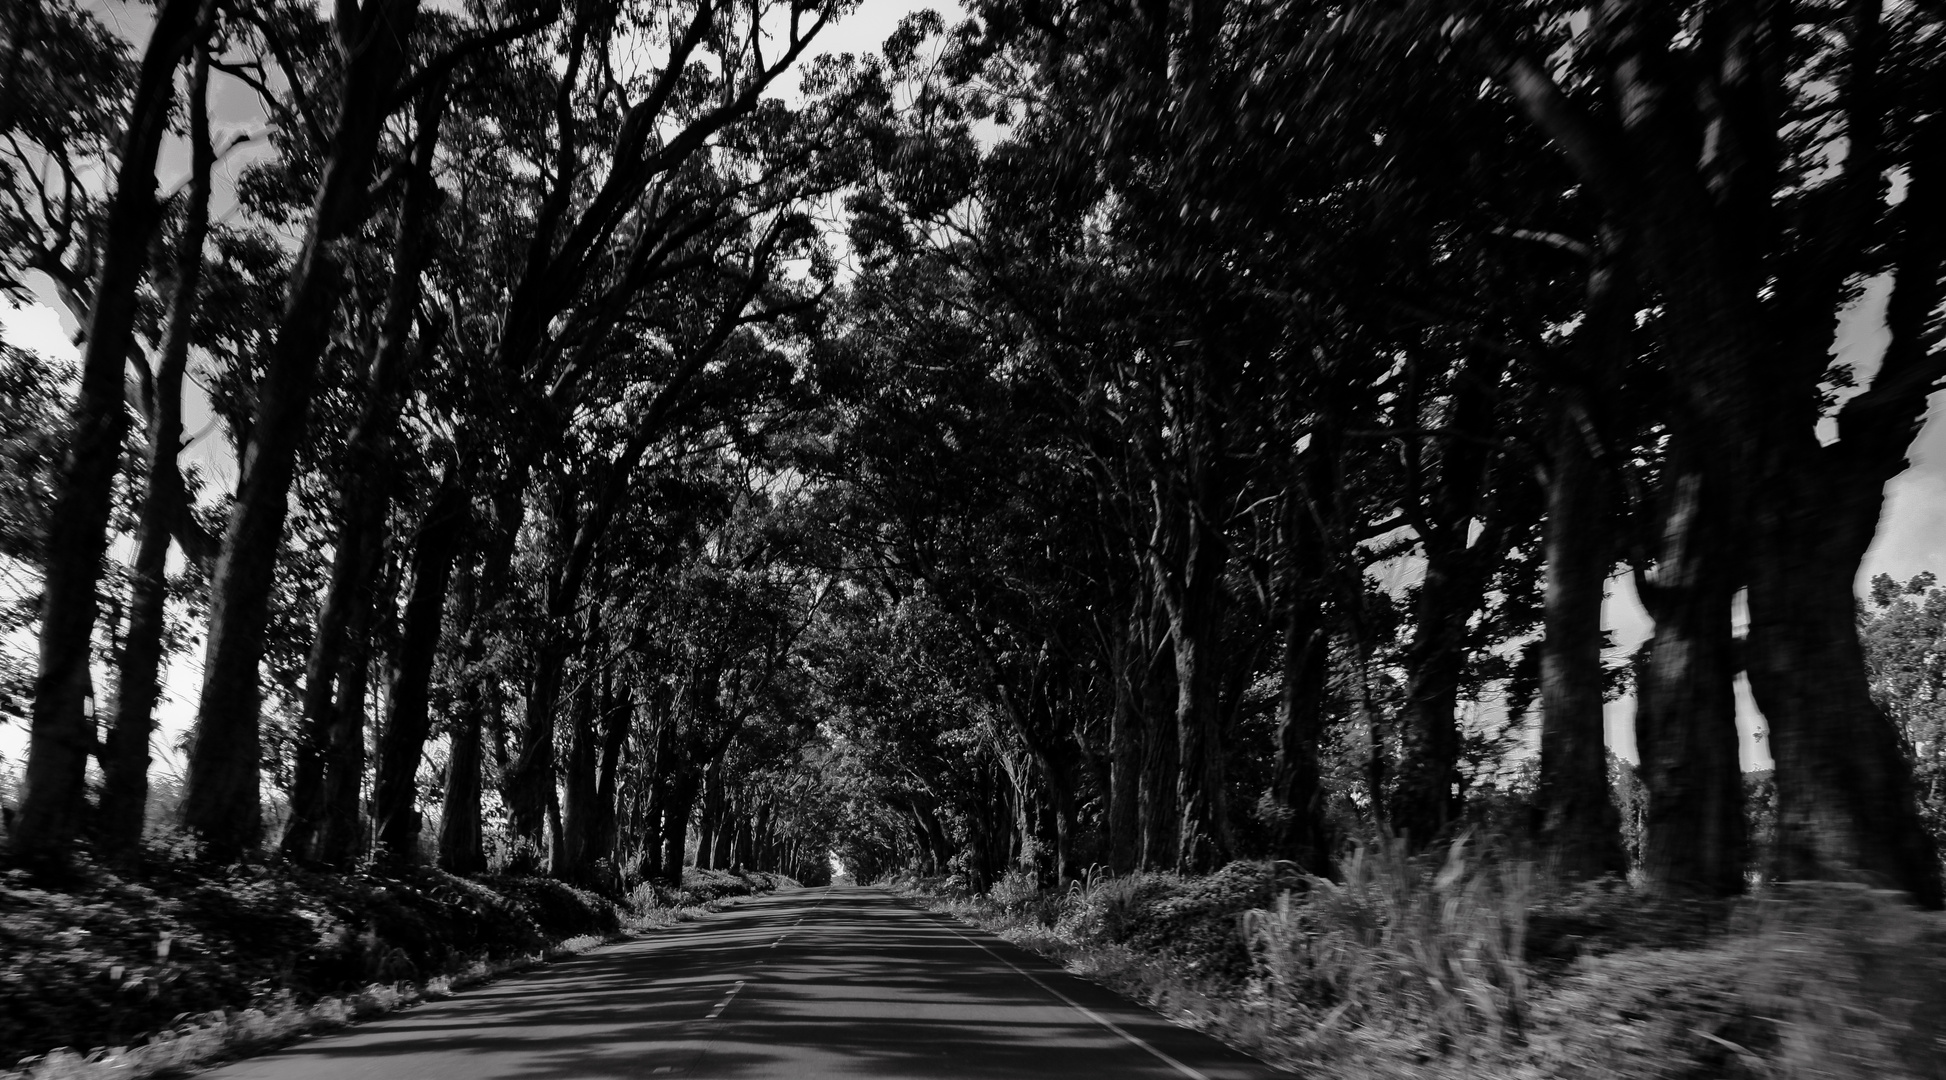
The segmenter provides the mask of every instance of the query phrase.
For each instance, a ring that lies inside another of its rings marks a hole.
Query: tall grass
[[[1343,881],[1306,876],[1303,891],[1284,891],[1270,908],[1249,911],[1242,920],[1274,1031],[1316,1039],[1346,1025],[1409,1027],[1435,1035],[1441,1051],[1482,1041],[1497,1045],[1519,1034],[1528,1010],[1530,982],[1524,951],[1534,880],[1531,864],[1482,859],[1476,846],[1463,836],[1435,855],[1413,856],[1397,838],[1357,846],[1343,865]]]
[[[1078,940],[1124,943],[1132,936],[1145,918],[1147,905],[1156,898],[1181,888],[1181,878],[1173,874],[1141,872],[1114,877],[1103,866],[1089,868],[1082,878],[1071,885],[1051,924],[1062,935]]]
[[[1353,846],[1335,879],[1281,873],[1277,864],[1235,864],[1204,878],[1148,873],[1116,877],[1094,870],[1062,892],[1041,888],[1030,873],[1009,874],[985,897],[934,897],[917,881],[910,887],[937,910],[947,911],[1249,1051],[1320,1078],[1502,1077],[1533,1080],[1946,1080],[1946,914],[1917,911],[1902,895],[1831,883],[1777,886],[1735,904],[1687,902],[1638,894],[1615,880],[1570,887],[1541,880],[1530,862],[1502,857],[1493,843],[1465,837],[1420,855],[1390,837]]]

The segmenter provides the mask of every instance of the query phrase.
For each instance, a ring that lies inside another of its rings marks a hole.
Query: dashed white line
[[[744,980],[739,980],[720,1002],[719,1001],[704,1018],[712,1020],[718,1017],[721,1013],[746,984]]]
[[[702,1019],[713,1020],[719,1016],[746,984],[746,980],[738,980],[734,986]],[[802,914],[792,925],[791,930],[787,930],[768,945],[765,950],[773,949],[790,935],[791,931],[807,917],[810,912],[823,904],[828,898],[830,890],[828,886],[817,904]],[[760,959],[755,962],[761,964],[764,960]]]
[[[827,900],[830,890],[828,886],[816,905],[807,910],[792,924],[790,929],[781,934],[766,946],[766,951],[775,948],[790,936],[797,926],[802,923],[809,914]],[[761,959],[756,963],[764,963]]]

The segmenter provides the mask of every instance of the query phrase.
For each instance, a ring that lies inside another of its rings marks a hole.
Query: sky
[[[1912,468],[1890,483],[1880,531],[1861,568],[1859,586],[1880,572],[1903,580],[1927,569],[1946,576],[1946,422],[1940,419],[1943,395],[1935,395],[1925,428],[1913,449]],[[247,87],[220,75],[212,81],[212,114],[219,146],[238,133],[254,136],[219,165],[217,215],[225,213],[236,173],[256,155],[266,152],[261,136],[265,114]],[[0,299],[0,331],[8,342],[52,357],[74,359],[74,323],[47,289],[36,303],[16,307]],[[858,10],[825,30],[810,55],[874,52],[903,16],[930,6],[951,13],[953,6],[909,0],[866,0]],[[1838,321],[1838,350],[1867,380],[1884,346],[1883,311],[1886,291],[1882,282],[1871,287]],[[169,770],[178,762],[172,747],[189,724],[200,679],[200,655],[176,657],[165,674],[167,684],[156,745],[160,769]],[[1616,640],[1612,657],[1628,656],[1647,636],[1652,626],[1626,574],[1611,580],[1603,621]],[[235,460],[225,439],[213,431],[185,453],[185,463],[203,468],[213,490],[228,490],[235,482]],[[1745,768],[1765,768],[1770,764],[1759,714],[1739,679],[1739,719]],[[95,0],[87,5],[133,41],[149,18],[147,7],[111,0]],[[1607,707],[1608,742],[1622,756],[1634,761],[1633,698],[1625,698]],[[173,187],[187,170],[186,152],[179,143],[166,148],[158,169],[163,191]],[[18,725],[0,725],[0,759],[13,764],[23,759],[26,732]],[[196,434],[210,422],[207,408],[193,389],[186,400],[187,430]],[[12,641],[6,647],[32,649],[32,641]]]

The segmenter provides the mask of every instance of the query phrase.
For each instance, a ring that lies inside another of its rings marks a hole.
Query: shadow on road
[[[720,1078],[919,1077],[1254,1077],[1271,1075],[1266,1067],[1014,951],[1009,960],[1061,982],[1061,991],[1193,1069],[1187,1074],[1055,998],[935,917],[910,910],[884,894],[866,890],[804,890],[775,896],[650,939],[597,951],[529,975],[220,1071],[220,1077],[300,1080],[325,1076],[463,1078],[716,1077]]]

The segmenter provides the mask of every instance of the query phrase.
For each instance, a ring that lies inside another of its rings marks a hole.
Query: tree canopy
[[[541,872],[615,892],[696,866],[769,868],[817,881],[835,857],[863,878],[914,863],[985,889],[1012,867],[1063,883],[1096,866],[1209,872],[1236,858],[1280,858],[1322,875],[1349,838],[1392,833],[1419,847],[1481,827],[1512,837],[1566,879],[1625,873],[1656,893],[1724,896],[1757,876],[1870,880],[1940,904],[1936,589],[1877,581],[1863,609],[1852,585],[1946,363],[1946,10],[1923,2],[1406,2],[998,0],[906,16],[870,55],[826,54],[827,27],[874,14],[845,0],[483,0],[456,8],[390,0],[315,6],[161,0],[133,45],[69,0],[14,4],[0,43],[0,289],[60,302],[83,330],[76,371],[10,347],[0,354],[0,539],[7,631],[39,652],[0,657],[0,702],[32,727],[6,858],[56,868],[80,842],[102,857],[139,858],[145,830],[182,829],[213,862],[272,855],[339,869],[369,860]],[[181,806],[150,806],[151,745],[169,657],[202,655]],[[1746,672],[1771,737],[1776,819],[1754,844],[1739,769],[1733,680]],[[1866,293],[1886,296],[1883,355],[1860,371],[1833,360],[1835,327]],[[228,172],[211,87],[257,98],[268,145]],[[1605,589],[1627,575],[1655,626],[1638,656],[1619,656],[1602,624]],[[1634,693],[1640,791],[1612,792],[1604,706]],[[227,443],[235,484],[181,464],[186,412],[209,411]]]

